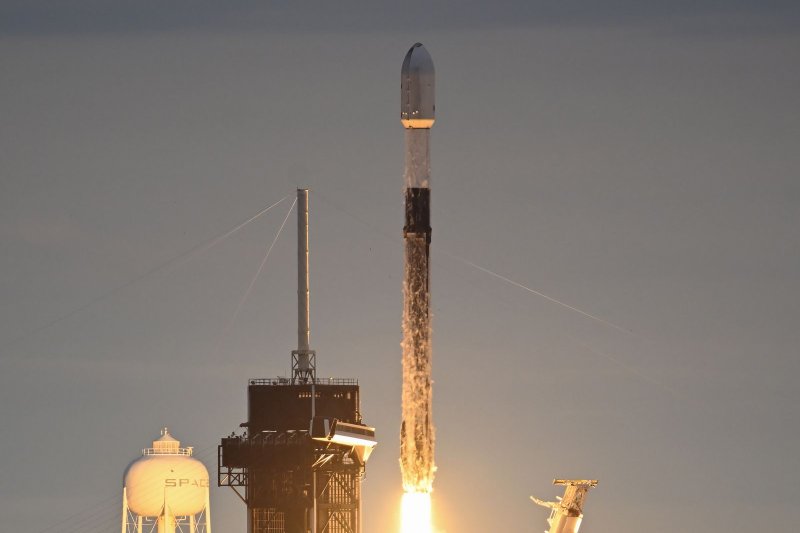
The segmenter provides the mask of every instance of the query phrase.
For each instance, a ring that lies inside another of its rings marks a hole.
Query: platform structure
[[[248,507],[248,533],[357,533],[361,531],[360,514],[360,486],[366,460],[363,456],[364,446],[341,441],[334,429],[352,425],[363,430],[366,438],[374,437],[374,429],[361,424],[358,383],[351,379],[327,379],[306,383],[280,378],[250,380],[248,387],[248,420],[244,425],[246,433],[223,438],[218,448],[218,485],[232,487]]]

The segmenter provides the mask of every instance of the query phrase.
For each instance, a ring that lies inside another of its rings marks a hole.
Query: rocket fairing
[[[434,100],[435,82],[435,72],[431,57],[425,48],[421,43],[416,43],[411,47],[406,55],[402,66],[401,77],[401,122],[405,128],[414,128],[431,129],[435,119],[435,104]]]
[[[432,421],[432,399],[429,294],[429,250],[431,239],[429,137],[435,118],[434,88],[435,78],[433,63],[426,49],[418,42],[408,52],[404,60],[401,75],[401,122],[405,129],[405,224],[404,228],[405,260],[403,328],[403,371],[401,445],[401,468],[405,492],[431,492],[435,470],[434,459],[434,431]]]

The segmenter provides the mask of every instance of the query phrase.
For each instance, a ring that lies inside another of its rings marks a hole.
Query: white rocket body
[[[404,232],[405,254],[403,328],[403,368],[401,450],[400,462],[405,492],[431,492],[435,470],[434,457],[434,429],[432,421],[431,338],[429,275],[429,251],[431,239],[430,214],[430,152],[429,145],[430,131],[435,119],[434,91],[435,87],[435,74],[431,57],[420,43],[416,43],[408,52],[404,60],[401,73],[401,122],[405,129],[405,221]]]

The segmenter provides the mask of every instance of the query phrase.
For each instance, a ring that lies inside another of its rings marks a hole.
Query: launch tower
[[[367,459],[376,443],[375,429],[362,424],[358,381],[354,379],[319,379],[316,375],[316,352],[310,349],[308,189],[297,189],[298,224],[298,348],[292,351],[292,378],[250,379],[247,388],[248,419],[240,425],[245,431],[222,439],[218,449],[218,485],[231,487],[247,506],[249,533],[362,533],[361,484]]]

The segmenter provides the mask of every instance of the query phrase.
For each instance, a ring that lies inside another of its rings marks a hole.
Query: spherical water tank
[[[153,442],[153,447],[143,450],[142,457],[131,463],[127,469],[124,476],[128,508],[139,516],[157,517],[165,513],[165,505],[169,516],[184,516],[196,514],[202,511],[206,505],[209,488],[209,474],[204,464],[192,457],[192,448],[181,448],[179,442],[164,428],[160,437]]]

